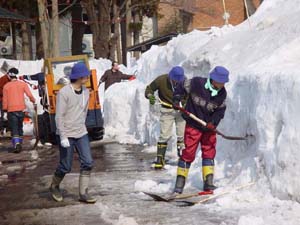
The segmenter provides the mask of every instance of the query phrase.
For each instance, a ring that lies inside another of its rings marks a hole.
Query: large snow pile
[[[265,0],[254,16],[250,18],[250,27],[248,21],[236,27],[214,28],[206,32],[194,31],[188,34],[179,36],[171,41],[164,47],[155,46],[143,55],[138,62],[138,80],[131,84],[123,83],[113,86],[106,94],[105,102],[108,106],[105,116],[109,133],[123,141],[131,142],[133,138],[136,142],[153,144],[157,140],[158,130],[157,109],[150,107],[143,95],[146,84],[159,75],[168,72],[172,66],[179,65],[183,66],[188,77],[199,76],[207,76],[209,70],[218,65],[223,65],[231,71],[231,82],[227,85],[228,95],[227,110],[226,115],[219,128],[226,134],[237,135],[253,134],[256,139],[246,142],[218,139],[217,172],[217,179],[220,185],[244,183],[253,180],[257,180],[256,191],[270,189],[271,194],[282,199],[290,199],[300,201],[300,181],[298,177],[300,169],[300,135],[297,131],[300,127],[300,118],[298,114],[300,110],[300,80],[299,71],[300,45],[300,2],[293,0]],[[197,169],[192,170],[191,177],[199,177],[189,180],[189,184],[200,187],[200,173],[196,163],[192,166]],[[240,224],[246,224],[251,218],[241,218]],[[258,218],[257,223],[262,219]]]

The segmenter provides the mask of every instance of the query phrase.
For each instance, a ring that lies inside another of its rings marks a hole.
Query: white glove
[[[62,139],[61,142],[61,146],[65,148],[71,147],[70,146],[70,144],[68,138],[64,138],[66,139]]]
[[[6,111],[5,113],[4,111],[3,118],[5,121],[8,120],[7,115]]]

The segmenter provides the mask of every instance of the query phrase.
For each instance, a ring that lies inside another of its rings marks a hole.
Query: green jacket
[[[145,97],[148,98],[149,98],[150,95],[154,95],[155,92],[158,91],[159,98],[163,101],[168,103],[171,104],[173,103],[173,88],[171,83],[169,79],[167,74],[165,75],[161,75],[151,82],[151,84],[146,87],[145,93]]]

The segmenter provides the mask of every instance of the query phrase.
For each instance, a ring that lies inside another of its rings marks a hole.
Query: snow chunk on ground
[[[138,225],[138,223],[133,219],[135,218],[129,217],[125,217],[124,215],[120,215],[119,217],[119,221],[115,224],[118,225]]]
[[[239,220],[238,225],[263,225],[265,224],[263,219],[260,217],[258,217],[250,215],[248,216],[241,216]]]
[[[142,180],[137,180],[134,185],[134,189],[135,191],[144,192],[162,193],[170,192],[172,187],[171,184],[172,183],[158,183],[152,180],[146,180],[140,181]]]

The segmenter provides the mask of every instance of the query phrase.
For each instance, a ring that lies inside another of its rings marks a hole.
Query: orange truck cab
[[[45,72],[45,92],[43,93],[47,96],[43,96],[42,99],[45,99],[47,103],[47,110],[49,114],[50,121],[50,125],[51,133],[55,133],[56,129],[55,121],[56,101],[56,97],[59,90],[66,84],[70,83],[69,76],[73,65],[79,62],[84,62],[89,69],[89,64],[88,59],[86,55],[79,55],[77,56],[70,56],[53,58],[49,58],[45,60],[45,66],[44,64]],[[91,70],[91,75],[89,80],[86,85],[90,92],[90,96],[89,103],[88,112],[86,120],[86,126],[88,130],[90,139],[92,141],[99,140],[103,139],[104,131],[104,124],[99,97],[97,77],[96,70]]]

